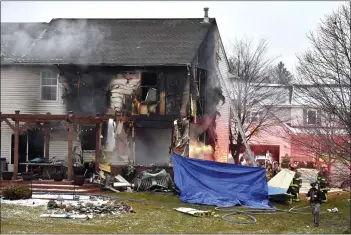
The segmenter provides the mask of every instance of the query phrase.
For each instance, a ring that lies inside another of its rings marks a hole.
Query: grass
[[[28,207],[12,205],[1,205],[1,233],[56,233],[60,234],[89,233],[169,233],[173,234],[204,233],[290,233],[350,233],[350,210],[349,193],[334,194],[329,196],[330,199],[328,203],[321,206],[322,213],[320,219],[321,222],[320,227],[313,227],[312,222],[312,216],[309,209],[304,212],[304,214],[280,213],[269,215],[254,215],[257,220],[257,224],[235,224],[226,222],[219,218],[212,217],[208,218],[199,218],[177,212],[173,208],[182,206],[191,207],[195,206],[180,202],[177,197],[143,193],[118,193],[117,196],[138,199],[145,199],[159,203],[129,202],[137,213],[131,213],[125,214],[120,217],[107,216],[102,218],[96,217],[92,220],[88,221],[84,220],[73,220],[40,218],[39,215],[45,211],[45,207]],[[303,207],[309,205],[305,200],[291,205],[273,204],[280,209],[288,209],[294,206],[299,207]],[[339,209],[339,213],[329,213],[325,210],[336,207]],[[247,220],[244,215],[239,215],[234,218],[240,220]],[[200,209],[215,209],[212,207],[196,207]],[[217,211],[222,216],[228,212]]]

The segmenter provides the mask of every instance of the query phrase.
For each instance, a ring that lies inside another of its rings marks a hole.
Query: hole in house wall
[[[82,150],[95,150],[96,148],[96,128],[95,126],[85,125],[83,126],[82,124],[81,129],[80,138],[81,146]],[[101,134],[103,137],[101,140],[101,146],[104,146],[106,142],[107,126],[106,122],[102,124]]]

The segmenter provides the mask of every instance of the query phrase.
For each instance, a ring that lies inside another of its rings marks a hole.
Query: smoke
[[[36,39],[40,34],[40,32],[44,32],[45,28],[48,25],[44,23],[1,23],[1,56],[7,58],[17,58],[21,56],[27,52],[29,48]]]
[[[110,33],[100,21],[95,20],[73,19],[57,19],[47,23],[22,23],[18,24],[8,23],[3,23],[1,33],[2,51],[2,55],[16,58],[18,60],[31,60],[48,62],[48,60],[54,63],[63,60],[69,63],[84,64],[101,62],[103,58],[103,53],[99,49],[103,43],[103,39],[109,35]]]
[[[49,56],[55,59],[57,58],[77,61],[82,63],[93,62],[85,59],[86,58],[90,58],[96,62],[100,62],[102,58],[98,56],[100,51],[99,49],[104,38],[104,34],[97,22],[84,20],[54,20],[50,25],[47,33],[35,48],[35,52],[43,52],[43,58],[47,58]]]

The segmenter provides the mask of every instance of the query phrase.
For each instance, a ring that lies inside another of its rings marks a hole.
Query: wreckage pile
[[[88,217],[81,217],[84,218],[91,219],[93,216],[100,215],[100,216],[109,215],[119,216],[124,213],[134,213],[133,208],[125,202],[122,202],[118,200],[100,200],[96,199],[96,200],[83,201],[61,202],[53,200],[50,200],[47,205],[48,213],[41,217],[48,217],[67,218],[71,216],[78,215],[84,215]]]

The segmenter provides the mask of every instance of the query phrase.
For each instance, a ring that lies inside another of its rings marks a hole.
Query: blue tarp
[[[172,153],[174,176],[174,180],[180,192],[180,199],[184,202],[216,206],[226,207],[239,205],[252,208],[267,209],[275,208],[270,205],[268,195],[268,189],[265,172],[265,168],[244,166],[233,164],[224,163],[188,158]]]

